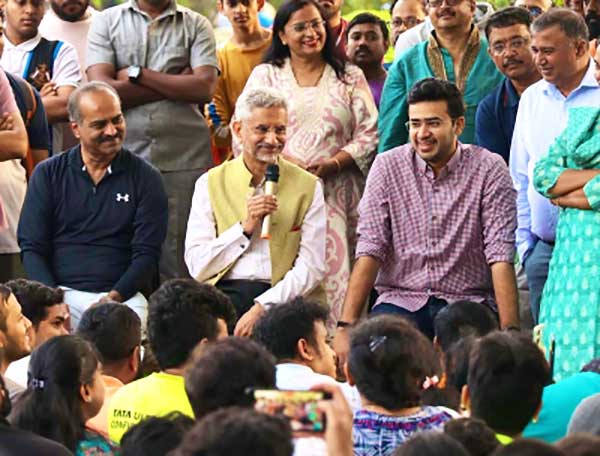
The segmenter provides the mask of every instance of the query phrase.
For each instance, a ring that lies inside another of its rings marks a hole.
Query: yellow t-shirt
[[[178,411],[194,419],[194,415],[185,390],[183,377],[175,375],[159,372],[121,387],[113,396],[108,406],[108,431],[110,439],[115,442],[119,443],[124,433],[132,426],[149,416],[164,416],[174,411]]]

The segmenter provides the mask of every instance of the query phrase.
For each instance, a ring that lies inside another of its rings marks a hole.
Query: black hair
[[[345,83],[345,76],[346,72],[345,63],[336,56],[332,33],[331,29],[325,20],[325,16],[321,7],[318,3],[313,0],[286,0],[278,9],[273,22],[272,31],[272,40],[270,45],[263,57],[263,63],[271,64],[282,68],[286,58],[290,58],[290,51],[288,46],[283,44],[279,35],[284,29],[290,19],[291,15],[307,6],[313,6],[318,9],[321,18],[324,22],[324,26],[326,30],[326,37],[324,46],[321,53],[325,62],[331,66],[334,70],[338,79]]]
[[[32,352],[28,373],[28,387],[18,398],[14,405],[11,421],[17,427],[61,443],[73,452],[79,441],[83,438],[85,425],[80,388],[83,384],[92,385],[99,366],[99,359],[94,347],[91,343],[75,335],[64,335],[49,339]]]
[[[101,356],[103,363],[108,363],[120,361],[129,357],[136,347],[141,345],[141,321],[138,315],[129,307],[119,303],[104,303],[90,308],[83,313],[77,330],[77,334],[94,344]]]
[[[22,312],[31,322],[33,327],[37,329],[41,321],[47,318],[48,313],[47,308],[64,302],[64,291],[59,288],[51,288],[39,282],[21,278],[8,281],[5,285],[10,288],[22,307]]]
[[[553,446],[539,440],[529,439],[518,439],[505,446],[501,445],[498,448],[491,456],[565,456],[565,453]]]
[[[470,353],[468,384],[471,406],[471,416],[483,419],[495,432],[512,436],[519,435],[529,422],[540,405],[544,387],[550,383],[550,370],[542,352],[534,342],[526,335],[515,332],[503,332],[497,331],[478,340]]]
[[[297,357],[297,344],[300,339],[305,339],[313,348],[318,349],[315,334],[315,322],[326,323],[329,313],[328,309],[318,303],[309,301],[299,297],[288,303],[274,306],[259,319],[253,330],[253,339],[260,343],[275,356],[278,362],[285,359],[293,359]]]
[[[552,27],[557,26],[569,39],[578,40],[588,40],[589,31],[584,18],[575,12],[567,8],[552,8],[539,16],[532,22],[531,29],[532,35]]]
[[[187,431],[193,427],[195,423],[193,419],[179,412],[173,412],[165,416],[159,417],[149,417],[129,428],[122,438],[120,443],[121,449],[121,456],[165,456],[172,450],[178,447]]]
[[[212,413],[201,420],[186,435],[182,443],[172,455],[177,456],[245,456],[249,455],[272,456],[292,456],[294,450],[292,440],[292,432],[288,421],[282,417],[272,416],[257,412],[252,409],[246,409],[235,407],[229,407]]]
[[[360,393],[370,401],[389,410],[395,410],[420,405],[423,392],[422,386],[427,377],[441,376],[441,369],[434,349],[429,339],[407,321],[400,317],[392,315],[382,315],[365,320],[351,331],[350,351],[348,361],[348,369]]]
[[[0,296],[1,300],[0,305],[0,331],[7,331],[7,324],[6,320],[8,315],[7,314],[7,308],[8,302],[7,302],[10,297],[12,293],[10,289],[6,286],[0,283]]]
[[[253,388],[275,388],[275,358],[263,347],[254,341],[237,337],[230,337],[204,346],[198,356],[187,370],[185,374],[185,388],[192,408],[197,419],[221,407],[236,406],[244,406],[249,407],[254,404],[254,397],[249,391]]]
[[[159,365],[162,370],[183,365],[188,359],[193,350],[202,339],[214,340],[218,334],[218,319],[223,319],[231,332],[236,316],[232,303],[226,295],[211,285],[203,284],[191,279],[174,279],[165,282],[150,296],[148,308],[148,336],[150,345]]]
[[[385,22],[380,18],[370,13],[361,13],[352,18],[348,24],[345,30],[345,38],[347,42],[351,30],[355,25],[364,24],[373,24],[378,25],[381,31],[384,42],[389,42],[389,31]]]
[[[487,19],[485,27],[485,32],[487,40],[489,41],[491,32],[492,29],[509,27],[515,25],[522,24],[529,30],[533,19],[530,13],[527,9],[519,7],[511,6],[499,10],[495,12]]]
[[[439,311],[435,317],[433,324],[437,342],[441,348],[443,352],[447,352],[450,346],[458,341],[470,336],[479,337],[498,329],[498,321],[496,315],[484,304],[468,301],[459,301],[446,306]]]
[[[469,364],[470,354],[477,340],[474,336],[467,336],[451,345],[445,355],[445,370],[447,377],[447,382],[448,386],[454,388],[460,392],[467,383],[469,368]]]
[[[409,93],[407,103],[411,105],[422,102],[437,101],[446,101],[447,105],[447,111],[452,120],[465,115],[465,109],[462,96],[458,88],[454,83],[436,78],[424,78],[413,85]]]
[[[554,445],[560,450],[563,451],[565,455],[574,456],[596,456],[600,454],[600,437],[586,433],[574,433],[562,439]]]
[[[481,420],[474,418],[461,418],[448,421],[444,425],[444,433],[450,436],[462,444],[470,456],[488,456],[498,447],[499,443],[494,432]]]
[[[582,367],[581,372],[592,372],[600,374],[600,358],[596,358],[586,364]]]
[[[448,435],[438,432],[431,431],[419,433],[401,445],[393,452],[393,456],[438,456],[442,455],[447,456],[470,456],[465,448],[457,441]]]

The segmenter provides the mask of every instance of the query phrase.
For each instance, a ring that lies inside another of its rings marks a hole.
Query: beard
[[[85,14],[89,5],[89,0],[83,0],[81,9],[73,13],[69,13],[65,12],[64,8],[66,5],[78,3],[78,2],[70,2],[65,3],[61,6],[57,5],[54,1],[51,1],[51,7],[55,14],[61,19],[68,22],[76,22],[80,20]]]
[[[589,11],[585,17],[585,21],[589,31],[589,40],[595,39],[600,37],[600,15],[595,11]]]

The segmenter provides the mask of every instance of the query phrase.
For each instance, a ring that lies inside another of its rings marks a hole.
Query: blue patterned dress
[[[596,176],[586,184],[583,189],[592,209],[586,210],[571,208],[561,208],[557,227],[555,245],[541,302],[540,323],[544,325],[542,334],[544,346],[549,349],[552,339],[556,342],[554,378],[560,380],[578,372],[584,364],[600,356],[600,176]],[[566,129],[559,135],[546,156],[536,163],[534,171],[534,187],[545,196],[550,197],[549,192],[561,174],[568,169],[600,169],[600,108],[581,107],[569,110],[569,119]]]
[[[84,438],[79,442],[75,452],[75,456],[121,456],[120,448],[100,434],[90,430],[86,430],[84,434]]]
[[[444,423],[454,418],[448,410],[442,407],[424,406],[420,411],[414,414],[405,416],[397,416],[383,415],[362,409],[355,414],[353,424],[354,456],[390,456],[396,448],[417,433],[425,431],[442,431]]]

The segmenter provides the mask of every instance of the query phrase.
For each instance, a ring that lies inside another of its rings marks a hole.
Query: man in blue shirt
[[[167,199],[159,171],[121,146],[125,133],[125,123],[119,98],[114,89],[105,83],[93,82],[80,87],[69,98],[68,109],[74,136],[80,140],[79,145],[38,165],[30,181],[18,228],[18,237],[27,276],[50,286],[62,286],[65,290],[65,301],[70,307],[73,325],[77,325],[82,313],[98,300],[111,300],[125,303],[138,313],[142,322],[146,321],[147,301],[138,291],[156,274],[161,246],[165,238],[167,223]]]
[[[589,47],[587,37],[588,31],[584,19],[572,11],[562,8],[553,8],[536,19],[532,25],[532,50],[535,63],[543,78],[525,90],[520,99],[510,153],[510,170],[517,193],[518,226],[516,236],[518,254],[526,272],[530,293],[532,316],[537,324],[542,291],[547,277],[549,264],[553,249],[559,210],[534,189],[532,175],[535,163],[546,154],[556,137],[566,128],[569,108],[600,105],[600,87],[594,76],[595,65],[589,54]]]
[[[531,35],[529,28],[532,20],[529,12],[525,8],[509,7],[493,14],[487,22],[485,30],[489,45],[488,52],[500,72],[505,75],[503,82],[497,86],[495,90],[483,99],[477,109],[475,120],[475,143],[502,156],[508,165],[510,148],[520,96],[523,91],[532,84],[538,81],[541,77],[534,63],[530,47]]]

